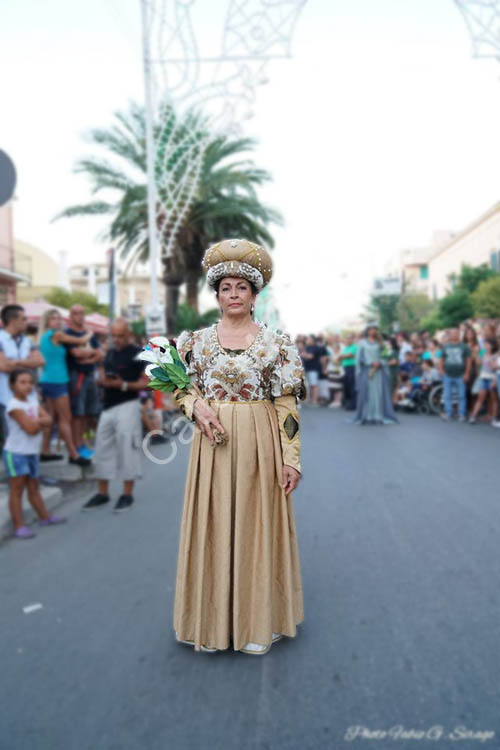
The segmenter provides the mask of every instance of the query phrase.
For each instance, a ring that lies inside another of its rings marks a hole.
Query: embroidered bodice
[[[260,329],[251,345],[245,349],[232,350],[222,347],[218,340],[216,324],[195,331],[185,330],[178,336],[176,345],[180,356],[186,367],[187,373],[200,389],[206,399],[214,399],[224,401],[249,401],[274,398],[279,396],[293,394],[299,399],[305,399],[306,393],[304,367],[296,346],[287,333],[279,333],[268,328],[264,323],[257,321]]]

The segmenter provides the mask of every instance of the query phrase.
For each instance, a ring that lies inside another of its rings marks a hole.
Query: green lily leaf
[[[155,377],[156,378],[164,382],[170,382],[171,379],[168,372],[163,368],[165,367],[157,367],[150,371]]]
[[[176,389],[176,385],[171,382],[167,382],[157,379],[151,379],[147,388],[157,390],[164,392],[172,392]]]

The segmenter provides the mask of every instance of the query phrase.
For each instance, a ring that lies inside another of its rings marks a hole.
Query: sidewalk
[[[43,499],[49,511],[52,512],[67,500],[91,492],[93,488],[94,478],[94,470],[92,465],[87,468],[82,468],[76,465],[68,464],[66,454],[64,459],[60,461],[40,463],[40,479],[46,478],[55,482],[52,486],[45,485],[41,481],[40,488]],[[4,465],[0,461],[0,544],[12,536],[13,529],[8,506],[9,487]],[[37,515],[30,505],[25,491],[23,498],[23,511],[26,525],[31,525],[36,521]],[[61,448],[61,453],[66,453]]]

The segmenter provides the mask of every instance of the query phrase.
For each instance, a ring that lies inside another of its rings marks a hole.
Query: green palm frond
[[[116,206],[112,204],[102,201],[95,201],[87,204],[75,205],[67,208],[62,211],[53,218],[52,221],[62,218],[68,218],[76,216],[86,216],[111,214],[116,211]]]
[[[162,120],[154,128],[158,149],[155,167],[173,188],[187,167],[184,149],[202,142],[206,145],[196,198],[185,218],[182,230],[183,242],[179,249],[189,263],[199,264],[200,256],[208,245],[221,237],[238,236],[273,247],[274,243],[269,226],[284,223],[280,212],[259,200],[258,189],[272,180],[269,172],[256,166],[250,156],[257,146],[256,139],[245,137],[237,138],[219,134],[208,138],[208,119],[199,112],[189,111],[180,121],[169,103],[162,108]],[[149,253],[147,224],[146,151],[146,126],[144,109],[132,102],[127,112],[116,112],[110,129],[96,128],[90,131],[88,140],[108,156],[93,155],[77,160],[73,172],[86,175],[90,183],[90,193],[94,195],[101,192],[114,194],[116,201],[92,201],[87,204],[70,206],[59,213],[53,220],[86,215],[108,215],[111,221],[102,236],[112,241],[127,265],[139,259],[146,260]],[[174,146],[162,160],[161,140],[175,126]],[[175,214],[170,214],[169,219],[175,218]]]

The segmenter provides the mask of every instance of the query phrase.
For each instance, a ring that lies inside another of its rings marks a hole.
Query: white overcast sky
[[[459,229],[500,198],[500,66],[494,60],[472,59],[471,42],[463,19],[452,0],[308,0],[295,30],[292,60],[274,62],[269,69],[270,84],[259,88],[254,118],[245,122],[245,133],[260,139],[254,159],[275,177],[262,196],[283,211],[287,225],[276,232],[274,291],[286,326],[292,334],[320,330],[362,310],[371,278],[400,247],[426,245],[434,229]],[[15,0],[0,10],[1,107],[0,146],[10,154],[19,169],[14,234],[57,258],[59,249],[69,250],[70,263],[102,259],[105,246],[96,239],[101,222],[84,218],[51,223],[51,218],[66,205],[90,198],[86,178],[71,173],[75,159],[92,152],[84,137],[89,128],[111,124],[113,112],[143,98],[139,0],[87,0],[83,2],[56,0]],[[202,35],[218,40],[227,0],[197,0]]]

